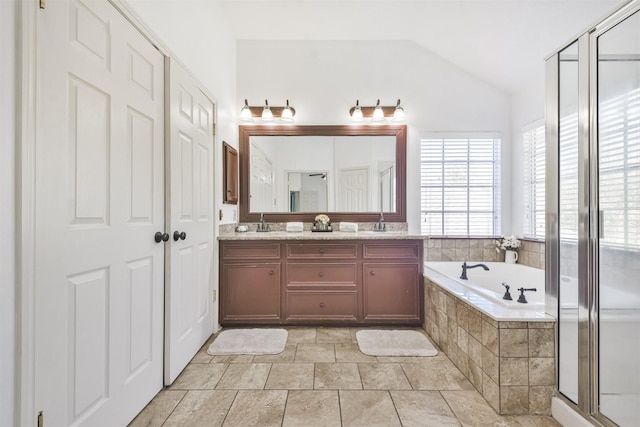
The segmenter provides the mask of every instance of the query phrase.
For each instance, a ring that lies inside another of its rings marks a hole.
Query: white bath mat
[[[231,329],[222,331],[208,348],[207,353],[211,355],[248,354],[254,355],[263,354],[279,354],[284,350],[288,335],[287,331],[283,329],[257,329]]]
[[[361,330],[356,333],[358,345],[362,353],[372,356],[436,356],[438,352],[425,335],[417,331],[411,330]]]

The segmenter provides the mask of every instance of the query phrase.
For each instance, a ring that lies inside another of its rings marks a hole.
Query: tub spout
[[[467,273],[467,269],[475,268],[478,267],[482,267],[485,271],[489,271],[489,267],[488,267],[484,264],[467,265],[466,260],[462,265],[462,273],[459,279],[468,280]]]

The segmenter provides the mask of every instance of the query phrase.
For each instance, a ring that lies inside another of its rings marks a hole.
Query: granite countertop
[[[225,233],[218,236],[218,240],[234,240],[238,241],[247,240],[426,240],[428,236],[412,234],[405,231],[393,231],[379,232],[369,231],[347,232],[340,231],[326,232],[313,232],[309,231],[297,232],[276,231],[264,232],[249,231],[247,232],[237,232]]]

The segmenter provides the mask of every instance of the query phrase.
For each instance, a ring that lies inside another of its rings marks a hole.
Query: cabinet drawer
[[[297,244],[293,243],[286,244],[287,250],[287,257],[291,259],[307,259],[330,258],[355,259],[357,258],[357,244],[342,244],[320,243],[301,243]]]
[[[363,258],[368,259],[374,258],[393,259],[418,260],[421,255],[421,249],[422,241],[406,241],[404,242],[367,243],[363,243]]]
[[[277,243],[249,242],[240,242],[228,243],[226,242],[221,245],[221,257],[226,260],[259,259],[280,259],[281,253],[281,245]]]
[[[287,286],[307,286],[319,284],[341,286],[354,286],[357,282],[357,265],[354,263],[349,264],[331,263],[288,263],[286,269],[286,274]]]
[[[333,292],[319,291],[287,291],[287,320],[330,320],[353,321],[357,320],[357,291],[337,291]]]

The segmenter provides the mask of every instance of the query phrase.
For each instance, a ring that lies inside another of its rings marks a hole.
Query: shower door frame
[[[546,129],[546,231],[546,301],[547,313],[559,318],[559,276],[560,246],[559,223],[559,140],[560,118],[559,98],[560,86],[560,52],[577,41],[578,45],[578,194],[578,253],[579,273],[578,316],[578,403],[574,402],[559,391],[559,323],[556,327],[556,380],[555,395],[585,418],[597,425],[612,427],[617,425],[599,411],[599,341],[598,330],[599,246],[598,115],[598,37],[602,35],[635,13],[640,13],[640,1],[630,0],[605,19],[590,28],[579,36],[570,40],[546,59],[545,125]]]

